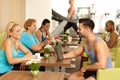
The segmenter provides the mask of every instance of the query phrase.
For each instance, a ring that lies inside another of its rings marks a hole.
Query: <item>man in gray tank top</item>
[[[93,32],[94,27],[95,25],[93,21],[91,19],[87,18],[81,18],[83,19],[79,19],[79,26],[77,31],[81,37],[85,38],[84,39],[81,43],[79,47],[76,49],[68,53],[63,55],[65,59],[66,58],[70,58],[75,57],[80,55],[83,51],[86,52],[86,53],[90,59],[91,60],[91,64],[81,68],[81,70],[72,74],[69,77],[68,75],[68,80],[95,80],[96,78],[96,71],[99,69],[112,68],[111,58],[109,50],[105,42],[100,38],[96,36],[95,35]]]

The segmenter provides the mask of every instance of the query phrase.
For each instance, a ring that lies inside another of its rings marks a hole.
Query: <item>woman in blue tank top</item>
[[[48,19],[44,19],[41,26],[36,32],[35,34],[37,38],[40,43],[44,42],[46,40],[49,42],[51,42],[52,38],[52,36],[50,32],[49,31],[50,25],[50,21]]]
[[[37,23],[35,19],[30,18],[26,20],[24,24],[24,29],[26,30],[23,31],[19,40],[29,51],[31,51],[32,54],[35,54],[36,52],[40,52],[46,44],[45,42],[43,43],[39,43],[39,42],[36,37],[35,34],[37,28],[36,25]]]
[[[34,58],[36,58],[36,56],[32,55],[27,48],[24,47],[18,40],[20,36],[21,32],[21,28],[20,27],[17,23],[13,22],[9,22],[6,28],[6,33],[5,33],[3,38],[2,40],[2,44],[0,46],[0,75],[1,75],[13,69],[13,65],[19,63],[24,62],[22,61],[28,60]],[[18,53],[20,52],[20,51],[24,53],[26,54],[24,56]]]

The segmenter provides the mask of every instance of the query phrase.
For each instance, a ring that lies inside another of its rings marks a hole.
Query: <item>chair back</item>
[[[108,33],[104,32],[101,34],[101,38],[104,40],[106,36],[106,34]]]
[[[115,62],[114,67],[116,68],[120,68],[120,48],[117,48],[115,56]]]
[[[4,32],[0,32],[0,46],[2,41],[4,34]]]
[[[119,37],[114,47],[117,48],[119,47],[120,49],[120,39]]]

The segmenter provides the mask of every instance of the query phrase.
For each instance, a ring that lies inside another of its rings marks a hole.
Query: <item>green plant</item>
[[[29,68],[31,71],[35,71],[39,70],[40,66],[41,65],[37,62],[39,61],[34,60],[33,61],[32,60],[30,64],[29,62]]]
[[[56,40],[56,44],[57,46],[60,42],[60,40]]]
[[[63,36],[63,42],[64,40],[68,41],[68,36],[69,35],[65,34]]]
[[[49,48],[44,48],[44,53],[49,53],[50,52]]]
[[[50,45],[46,45],[44,48],[44,53],[50,53],[50,50],[51,46]]]
[[[70,31],[68,30],[66,30],[65,34],[68,36],[70,36]]]

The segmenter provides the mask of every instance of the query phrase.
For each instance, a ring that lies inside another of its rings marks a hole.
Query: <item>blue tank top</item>
[[[98,61],[97,60],[94,50],[94,46],[95,42],[101,39],[102,38],[97,37],[94,42],[92,47],[90,51],[88,49],[88,42],[85,46],[85,51],[87,55],[88,55],[90,59],[92,64],[93,64]],[[112,66],[111,56],[109,56],[107,60],[107,63],[106,68],[111,68]]]
[[[0,73],[4,73],[9,71],[13,69],[13,65],[8,63],[6,56],[5,50],[4,52],[1,48],[0,50]],[[21,58],[23,56],[20,56],[18,52],[20,51],[14,49],[14,45],[12,45],[12,54],[13,58]]]
[[[48,38],[46,37],[44,37],[43,34],[41,27],[40,30],[42,33],[42,42],[46,40]],[[46,36],[48,35],[47,31],[46,33]]]
[[[25,31],[23,31],[19,40],[32,54],[35,54],[35,50],[34,52],[30,47],[35,44],[39,44],[39,43],[34,33],[31,35],[30,35]],[[22,55],[22,52],[21,53]]]

